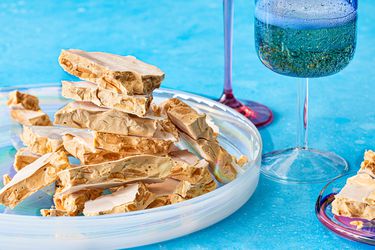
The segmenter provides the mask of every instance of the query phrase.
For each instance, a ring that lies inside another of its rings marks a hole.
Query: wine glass
[[[267,125],[272,122],[273,118],[273,114],[269,108],[263,105],[253,101],[245,101],[245,104],[244,104],[236,99],[233,93],[232,84],[232,62],[233,22],[234,10],[233,5],[233,0],[223,0],[224,14],[224,45],[225,53],[224,57],[225,61],[224,76],[224,90],[222,95],[219,101],[224,104],[236,110],[252,121],[255,126],[259,127]]]
[[[299,122],[298,136],[299,146],[263,154],[262,171],[266,176],[282,182],[307,183],[327,181],[344,174],[349,170],[347,162],[341,157],[331,152],[326,152],[314,149],[308,148],[308,78],[316,78],[335,74],[347,66],[353,57],[356,45],[357,7],[357,0],[256,0],[255,15],[255,38],[256,50],[259,58],[266,67],[279,74],[301,78],[298,84]]]

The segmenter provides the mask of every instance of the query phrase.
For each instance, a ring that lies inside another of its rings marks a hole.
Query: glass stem
[[[233,0],[223,0],[224,20],[224,49],[225,53],[224,54],[224,93],[232,93],[232,59],[233,37],[233,25],[234,7]]]
[[[301,148],[307,149],[308,147],[308,109],[309,79],[307,78],[298,82],[297,100],[298,104],[297,109],[298,107],[298,119],[297,142],[297,146]]]

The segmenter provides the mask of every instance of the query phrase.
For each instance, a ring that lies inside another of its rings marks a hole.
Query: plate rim
[[[346,180],[350,177],[355,175],[355,173],[348,173],[344,175],[337,177],[326,184],[321,190],[316,201],[315,206],[315,214],[319,222],[326,228],[331,232],[342,238],[352,241],[374,246],[375,244],[375,240],[372,240],[368,237],[358,234],[352,230],[348,230],[344,227],[338,224],[331,220],[331,219],[326,213],[327,206],[331,204],[333,200],[327,204],[329,197],[335,194],[333,192],[329,192],[329,194],[325,194],[330,185],[334,183],[339,180]]]

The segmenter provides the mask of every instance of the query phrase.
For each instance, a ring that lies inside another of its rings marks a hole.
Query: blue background
[[[62,79],[72,79],[58,67],[57,58],[62,48],[77,48],[94,51],[103,51],[121,54],[132,54],[147,62],[155,64],[166,72],[166,79],[162,86],[216,97],[220,97],[223,80],[223,53],[222,0],[164,1],[149,0],[137,1],[22,1],[1,0],[0,5],[0,86],[58,82]],[[325,229],[317,220],[314,213],[314,204],[323,184],[305,185],[288,185],[278,184],[261,177],[260,183],[254,195],[238,212],[214,226],[185,237],[151,246],[148,248],[175,249],[235,248],[240,249],[332,249],[358,249],[370,247],[339,238]],[[355,58],[347,68],[335,76],[311,80],[310,145],[323,150],[332,150],[343,156],[349,161],[352,171],[357,171],[365,149],[375,149],[374,87],[375,75],[375,4],[369,0],[362,0],[359,4],[358,46]],[[255,54],[253,36],[253,0],[235,0],[234,85],[237,96],[258,101],[268,105],[276,114],[274,123],[261,131],[264,142],[264,151],[291,146],[295,143],[296,117],[296,79],[276,75],[261,64]]]

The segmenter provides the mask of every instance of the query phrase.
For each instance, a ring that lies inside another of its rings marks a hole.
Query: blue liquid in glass
[[[272,70],[280,74],[296,77],[310,78],[319,77],[335,74],[347,66],[353,57],[356,45],[356,30],[357,16],[356,11],[347,1],[341,0],[334,0],[328,1],[318,0],[314,1],[298,0],[261,0],[256,3],[255,20],[255,37],[257,53],[262,63]]]

